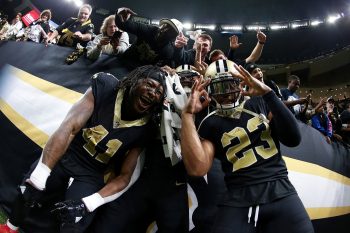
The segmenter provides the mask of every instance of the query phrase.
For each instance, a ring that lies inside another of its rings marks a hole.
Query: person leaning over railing
[[[102,53],[110,55],[116,55],[124,53],[126,49],[128,49],[130,45],[129,42],[129,37],[127,33],[122,31],[116,26],[115,21],[115,15],[110,15],[104,19],[103,23],[100,30],[101,34],[97,35],[94,40],[89,42],[87,46],[87,57],[92,60],[96,60],[100,57]]]
[[[74,18],[72,17],[67,20],[62,24],[56,28],[56,29],[48,38],[47,43],[51,43],[59,34],[60,36],[58,41],[58,45],[74,47],[79,43],[81,45],[85,47],[92,38],[93,33],[94,29],[94,26],[91,21],[90,16],[92,11],[92,7],[88,4],[84,4],[79,8],[78,18]]]

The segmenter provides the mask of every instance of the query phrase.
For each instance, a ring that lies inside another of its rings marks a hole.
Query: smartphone
[[[111,38],[112,39],[118,39],[119,40],[121,36],[122,32],[120,31],[116,31]]]

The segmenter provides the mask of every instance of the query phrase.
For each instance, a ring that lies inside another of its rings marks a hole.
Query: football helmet
[[[171,29],[172,27],[174,31],[178,34],[181,32],[182,32],[183,28],[183,24],[178,20],[173,18],[171,19],[164,18],[159,21],[159,26],[162,26],[163,24],[167,24],[171,26]]]
[[[180,81],[181,84],[187,95],[188,95],[191,93],[191,89],[196,79],[199,78],[200,74],[196,71],[193,69],[196,68],[187,64],[185,64],[176,68],[176,73],[178,74]]]
[[[211,97],[215,102],[218,113],[225,116],[231,116],[234,111],[234,108],[238,106],[240,102],[241,96],[240,79],[234,75],[239,73],[234,67],[234,62],[227,60],[217,60],[209,65],[207,69],[205,74],[205,78],[210,78],[211,80],[208,91]]]

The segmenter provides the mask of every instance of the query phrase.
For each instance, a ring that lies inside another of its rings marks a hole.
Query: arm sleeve
[[[174,51],[174,58],[176,65],[177,66],[185,64],[192,65],[194,65],[195,59],[195,50],[193,54],[193,50],[189,50],[185,51],[184,48],[175,48]]]
[[[75,22],[76,18],[72,18],[72,17],[68,19],[56,28],[57,32],[58,30],[59,35],[61,35],[63,29],[64,29],[68,27]]]
[[[43,29],[47,35],[48,31],[49,33],[50,27],[48,23],[44,23],[46,24],[43,24]]]
[[[16,23],[15,26],[18,32],[23,26],[23,23],[20,21]]]
[[[282,99],[283,101],[287,101],[288,99],[288,94],[287,89],[281,89]]]
[[[118,50],[117,54],[121,54],[125,52],[129,47],[130,46],[129,41],[129,37],[128,33],[124,32],[123,32],[120,38],[119,43]]]
[[[92,60],[97,60],[100,56],[102,52],[102,49],[98,48],[97,46],[100,42],[102,35],[101,33],[100,35],[96,36],[94,40],[89,42],[88,43],[86,48],[87,50],[87,57]]]
[[[115,16],[115,22],[118,28],[125,32],[133,34],[137,36],[138,37],[149,38],[153,36],[152,33],[153,33],[156,26],[143,24],[144,23],[135,22],[131,20],[130,19],[124,22],[121,21],[121,17],[117,14]]]
[[[108,73],[101,72],[93,75],[91,79],[91,83],[92,91],[94,96],[95,104],[95,109],[97,109],[101,106],[103,106],[105,99],[109,96],[116,91],[116,88],[120,81],[114,76],[113,75]]]
[[[311,119],[312,127],[316,129],[322,133],[325,134],[325,129],[321,126],[320,121],[318,115],[314,115]]]
[[[233,61],[234,61],[234,52],[236,51],[230,48],[227,55],[228,60]]]
[[[87,24],[89,25],[80,32],[83,34],[89,34],[93,35],[94,31],[94,26],[91,22],[90,24]]]
[[[273,116],[272,122],[272,126],[280,142],[287,146],[292,147],[297,146],[301,140],[301,136],[299,128],[295,117],[294,116],[283,103],[284,102],[280,101],[274,92],[271,91],[262,97],[267,104]]]

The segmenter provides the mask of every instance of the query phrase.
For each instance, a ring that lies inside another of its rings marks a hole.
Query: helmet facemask
[[[238,106],[241,95],[240,83],[240,79],[231,75],[230,73],[218,73],[214,78],[213,77],[209,86],[209,92],[211,97],[215,102],[218,113],[223,115],[228,116],[232,115],[234,108]]]
[[[196,70],[195,72],[194,67],[186,64],[185,64],[176,68],[176,73],[178,74],[180,83],[187,95],[188,96],[190,95],[191,91],[191,89],[196,79],[197,80],[200,76],[200,75]]]
[[[195,81],[195,80],[199,78],[199,74],[197,72],[189,70],[186,71],[178,72],[178,74],[180,78],[180,82],[187,95],[189,95],[191,93],[191,89]]]

